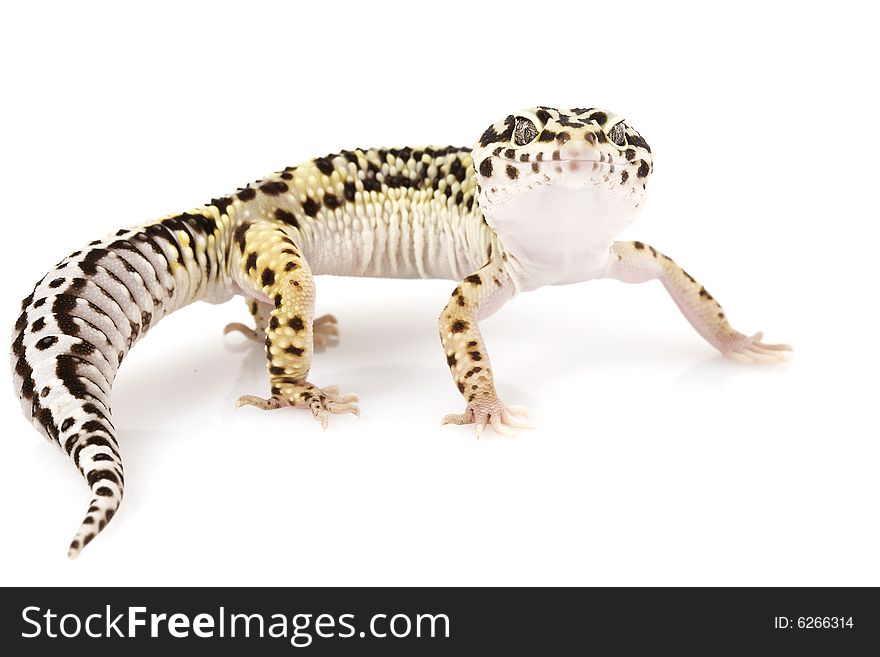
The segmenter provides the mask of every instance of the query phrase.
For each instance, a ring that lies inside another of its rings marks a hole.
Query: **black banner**
[[[555,588],[367,588],[305,589],[212,588],[62,589],[23,588],[2,590],[2,647],[6,654],[63,649],[65,654],[116,655],[133,648],[160,649],[163,655],[192,654],[194,650],[254,650],[256,654],[324,654],[444,655],[481,650],[497,654],[688,654],[711,655],[741,650],[741,654],[853,655],[876,654],[880,648],[880,603],[876,589],[809,588],[777,589],[650,588],[606,589]]]

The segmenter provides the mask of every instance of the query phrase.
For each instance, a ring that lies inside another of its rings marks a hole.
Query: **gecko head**
[[[647,180],[653,170],[651,149],[639,133],[625,122],[624,118],[611,112],[594,108],[557,109],[541,106],[513,113],[486,129],[473,149],[473,160],[477,175],[479,204],[485,216],[499,220],[508,211],[524,204],[530,212],[539,197],[545,207],[548,199],[563,198],[567,204],[576,206],[582,201],[585,220],[590,219],[597,209],[634,214],[643,201]]]

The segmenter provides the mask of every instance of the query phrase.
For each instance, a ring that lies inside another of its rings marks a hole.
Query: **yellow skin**
[[[164,316],[197,300],[220,303],[236,295],[245,296],[256,327],[233,324],[226,328],[265,343],[270,397],[243,396],[238,405],[307,408],[325,428],[331,413],[358,413],[356,396],[313,384],[309,378],[313,352],[336,343],[339,331],[334,316],[314,317],[314,275],[439,278],[458,281],[438,321],[445,358],[466,406],[462,413],[445,416],[444,423],[475,424],[478,435],[488,424],[503,435],[528,425],[523,408],[505,405],[498,397],[488,353],[478,323],[520,292],[605,277],[633,283],[659,279],[699,334],[728,357],[747,362],[782,361],[790,347],[763,344],[760,334],[749,337],[732,329],[716,300],[692,277],[651,245],[614,240],[640,209],[654,161],[646,141],[619,116],[597,109],[559,110],[538,106],[507,117],[489,127],[474,147],[433,147],[342,151],[286,169],[199,208],[120,231],[70,254],[43,277],[22,304],[11,347],[13,382],[27,419],[69,455],[93,491],[90,506],[68,552],[74,558],[115,515],[124,491],[123,468],[110,409],[112,385],[120,363],[134,343]]]
[[[321,273],[390,276],[446,276],[453,273],[438,262],[452,250],[467,254],[465,261],[483,263],[461,279],[440,316],[440,337],[455,384],[467,403],[464,412],[443,417],[443,423],[475,424],[478,434],[490,423],[499,434],[511,435],[513,428],[529,427],[523,407],[508,407],[498,397],[488,353],[478,323],[519,292],[549,285],[608,277],[631,283],[659,279],[700,334],[729,357],[744,361],[769,361],[783,359],[787,345],[763,345],[760,334],[749,338],[731,328],[716,300],[667,256],[640,242],[613,242],[613,235],[636,216],[653,166],[650,148],[619,116],[600,110],[558,110],[536,107],[491,125],[470,153],[458,148],[440,158],[385,156],[374,150],[308,162],[257,183],[257,188],[281,183],[291,194],[261,195],[237,208],[238,227],[248,227],[232,251],[234,283],[253,299],[248,301],[257,329],[237,324],[226,327],[266,341],[271,397],[243,396],[238,402],[263,408],[308,407],[326,429],[329,413],[359,413],[354,395],[340,395],[335,387],[321,388],[307,381],[313,349],[338,336],[335,318],[325,316],[312,325],[313,291],[309,261],[317,262]],[[407,172],[419,183],[419,161],[423,175],[441,180],[440,189],[419,190],[419,184],[399,188],[368,186],[370,160],[386,181]],[[399,234],[382,263],[366,262],[353,269],[350,262],[375,249],[383,221]],[[566,209],[575,207],[577,226],[554,226],[553,190],[576,188],[576,196],[565,198]],[[549,191],[551,200],[526,216],[517,216],[517,204],[524,198]],[[422,231],[459,232],[444,248],[425,237],[419,245],[415,228],[421,221]],[[319,203],[314,215],[302,214],[308,198],[345,197],[347,185],[349,204]],[[414,268],[400,261],[412,244],[424,250]],[[563,240],[534,246],[539,240],[529,224],[542,233],[555,230]],[[590,215],[597,194],[612,219]],[[276,220],[279,210],[296,217],[295,226]],[[466,170],[456,181],[444,171]],[[474,245],[486,248],[484,257],[474,256]],[[474,197],[478,201],[465,208],[464,199]],[[445,182],[456,186],[443,195]],[[327,241],[338,243],[328,254]],[[249,222],[250,215],[268,218]]]

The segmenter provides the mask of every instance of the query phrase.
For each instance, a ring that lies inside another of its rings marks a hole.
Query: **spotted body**
[[[256,326],[229,325],[265,345],[270,397],[244,396],[238,402],[267,409],[289,406],[306,408],[326,427],[330,413],[358,413],[356,396],[313,384],[308,377],[314,352],[336,342],[338,331],[332,315],[314,319],[314,274],[451,279],[458,282],[439,320],[441,341],[452,376],[466,403],[464,413],[447,416],[444,422],[476,424],[478,433],[488,424],[501,433],[527,425],[522,408],[505,406],[496,393],[493,370],[478,324],[520,291],[605,277],[631,282],[660,279],[700,334],[726,355],[742,360],[776,360],[785,353],[785,345],[767,345],[734,331],[711,295],[668,257],[642,242],[615,242],[614,237],[636,217],[653,165],[650,147],[620,116],[597,109],[558,110],[542,106],[508,116],[488,128],[474,147],[433,147],[342,151],[288,168],[201,207],[118,232],[70,254],[41,279],[23,302],[14,328],[11,355],[14,384],[24,412],[37,429],[69,455],[92,489],[92,503],[69,549],[73,558],[116,514],[124,489],[123,467],[111,412],[111,390],[119,365],[135,343],[164,316],[197,300],[220,304],[237,295],[245,297]]]

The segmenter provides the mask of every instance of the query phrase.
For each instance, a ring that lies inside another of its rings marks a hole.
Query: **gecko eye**
[[[612,127],[608,134],[609,139],[618,146],[626,146],[627,144],[625,133],[625,128],[623,123],[618,123]]]
[[[515,118],[514,134],[513,132],[514,142],[518,145],[523,146],[533,141],[538,134],[538,131],[533,122],[527,118],[519,116]]]

